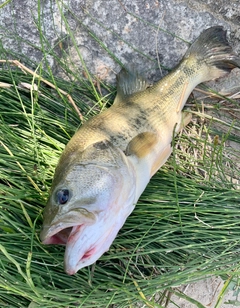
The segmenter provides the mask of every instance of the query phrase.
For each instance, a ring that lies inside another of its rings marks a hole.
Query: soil
[[[179,287],[181,288],[178,289],[188,296],[194,299],[200,303],[207,308],[214,308],[220,296],[224,285],[224,281],[219,277],[212,277],[207,279],[191,284]],[[228,291],[223,297],[220,304],[219,304],[218,308],[235,308],[240,305],[240,302],[237,305],[237,295],[234,294],[234,291]],[[193,308],[198,306],[174,295],[171,298],[171,300],[179,305],[177,306],[171,303],[166,308],[177,308],[175,307],[184,308]],[[240,301],[240,297],[239,300]]]

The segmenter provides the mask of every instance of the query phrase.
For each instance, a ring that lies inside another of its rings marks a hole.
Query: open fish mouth
[[[80,264],[91,263],[93,258],[96,253],[98,244],[93,242],[88,244],[85,242],[89,242],[89,239],[85,241],[86,237],[86,231],[88,226],[85,224],[78,224],[80,225],[75,225],[68,227],[57,228],[45,238],[43,239],[43,232],[41,236],[43,244],[51,244],[62,245],[66,246],[65,256],[64,260],[65,266],[65,270],[70,276],[76,273],[78,268],[83,266]]]
[[[56,233],[50,236],[49,236],[42,240],[42,243],[45,244],[51,244],[62,245],[66,245],[69,238],[72,233],[73,232],[77,232],[72,228],[78,228],[79,231],[82,226],[83,225],[77,225],[79,226],[74,226],[61,229],[60,231],[56,231]]]
[[[49,225],[45,225],[41,232],[40,237],[43,244],[49,244],[62,245],[66,246],[64,260],[64,266],[66,274],[73,275],[81,268],[89,265],[95,262],[104,252],[108,250],[119,229],[118,227],[113,234],[111,224],[107,223],[92,213],[86,211],[86,215],[80,215],[79,208],[78,210],[70,211],[62,217],[54,221]]]
[[[66,245],[69,239],[76,233],[76,228],[78,233],[84,225],[90,225],[95,223],[97,218],[94,214],[88,211],[83,208],[77,208],[72,210],[67,213],[66,212],[62,218],[60,215],[48,224],[44,226],[40,234],[40,238],[43,244],[53,244]]]

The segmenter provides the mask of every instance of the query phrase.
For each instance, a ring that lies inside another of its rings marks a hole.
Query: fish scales
[[[153,131],[157,131],[162,123],[166,122],[165,118],[170,117],[167,115],[177,111],[176,109],[183,90],[182,88],[187,79],[195,76],[197,70],[191,67],[185,68],[187,64],[183,63],[183,68],[180,66],[178,70],[168,75],[168,82],[166,83],[165,78],[157,83],[156,85],[145,90],[131,95],[122,104],[115,106],[100,114],[86,123],[84,127],[76,133],[75,140],[71,141],[76,143],[76,147],[83,150],[93,141],[89,137],[94,130],[94,133],[99,132],[100,138],[109,138],[114,141],[114,145],[119,146],[124,149],[126,147],[126,143],[130,142],[134,135],[149,129]],[[116,131],[120,132],[118,140],[111,137],[115,135]],[[138,119],[138,126],[134,126],[135,119]],[[191,88],[187,91],[186,96],[192,89]],[[196,67],[198,70],[198,66],[196,63]]]
[[[40,237],[44,244],[58,244],[65,245],[64,267],[67,274],[75,274],[79,269],[92,264],[100,258],[103,253],[107,251],[133,209],[153,174],[166,162],[172,151],[171,143],[174,132],[178,133],[180,129],[189,123],[191,116],[182,110],[191,92],[197,84],[225,76],[235,67],[240,67],[240,59],[232,50],[227,41],[225,32],[221,26],[215,26],[204,31],[190,47],[177,67],[165,77],[151,86],[135,71],[122,70],[117,76],[117,95],[112,106],[108,109],[84,123],[71,139],[62,154],[56,169],[47,204],[43,216],[43,226]]]

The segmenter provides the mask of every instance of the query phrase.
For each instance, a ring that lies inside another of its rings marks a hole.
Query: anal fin
[[[179,123],[177,125],[175,129],[175,133],[177,134],[185,127],[189,124],[192,118],[192,114],[190,112],[186,111],[182,111],[181,114],[181,119]]]

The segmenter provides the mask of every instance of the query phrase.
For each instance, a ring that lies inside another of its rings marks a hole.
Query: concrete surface
[[[18,55],[18,59],[24,62],[29,59],[34,62],[47,64],[52,67],[54,74],[66,77],[65,73],[58,66],[54,58],[53,52],[60,57],[79,74],[83,74],[84,68],[82,64],[82,57],[88,69],[99,78],[106,82],[115,83],[115,73],[120,70],[120,64],[106,52],[105,47],[125,65],[135,64],[145,75],[150,81],[154,81],[167,72],[158,68],[158,63],[170,69],[176,65],[188,47],[188,42],[197,37],[202,30],[213,25],[222,25],[228,30],[230,40],[236,51],[240,54],[240,1],[212,0],[130,0],[113,0],[109,1],[93,0],[65,0],[59,1],[13,0],[0,9],[0,39],[7,52],[0,54],[0,58],[15,58],[14,52]],[[221,289],[222,281],[217,278],[213,278],[189,286],[184,292],[201,302],[208,307],[213,307],[215,299]],[[190,308],[189,304],[180,299],[179,307]],[[93,37],[93,35],[99,38],[105,46],[100,46]],[[233,82],[238,85],[240,80],[234,79]],[[234,305],[221,305],[225,307],[232,308]],[[47,57],[44,56],[43,50],[48,53]],[[68,34],[71,29],[72,37]],[[82,53],[80,57],[77,49]],[[1,0],[0,5],[6,1]],[[230,298],[235,299],[230,293]]]

